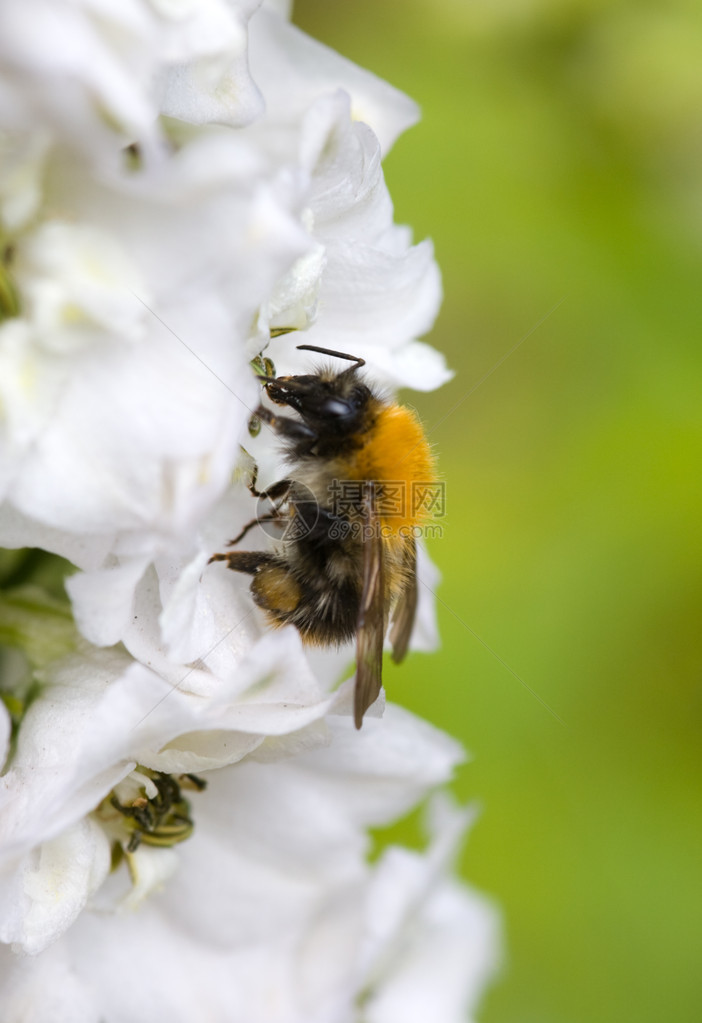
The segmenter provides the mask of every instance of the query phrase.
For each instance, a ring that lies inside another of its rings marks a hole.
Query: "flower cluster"
[[[453,741],[397,707],[375,708],[360,734],[352,728],[350,682],[334,690],[349,651],[308,656],[293,628],[271,633],[258,617],[244,581],[207,561],[251,515],[245,481],[252,456],[265,473],[278,456],[268,434],[252,439],[248,427],[259,389],[249,362],[263,351],[286,373],[310,365],[285,332],[304,331],[305,342],[363,356],[373,379],[388,387],[435,388],[449,377],[442,358],[419,339],[435,317],[441,288],[430,242],[413,245],[407,229],[396,226],[380,163],[386,149],[417,116],[411,100],[294,29],[284,4],[244,0],[23,0],[0,9],[0,546],[40,549],[72,562],[65,604],[17,570],[0,602],[0,761],[0,978],[4,1022],[69,1020],[73,1023],[220,1020],[224,1023],[463,1020],[495,961],[493,910],[450,876],[452,857],[468,817],[437,794],[428,803],[429,848],[421,854],[389,846],[371,862],[369,829],[387,826],[448,780],[462,753]],[[431,604],[423,598],[413,645],[431,647],[434,630]]]

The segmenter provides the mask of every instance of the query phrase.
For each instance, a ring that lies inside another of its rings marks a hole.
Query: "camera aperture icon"
[[[263,531],[274,540],[285,543],[297,541],[310,534],[317,524],[320,513],[319,505],[313,492],[304,484],[298,481],[292,481],[288,489],[282,497],[270,498],[264,491],[258,498],[256,508],[256,520]]]

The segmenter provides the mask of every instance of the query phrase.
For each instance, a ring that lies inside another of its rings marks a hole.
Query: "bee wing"
[[[356,676],[354,698],[354,719],[356,727],[360,729],[365,711],[378,697],[382,682],[382,661],[383,645],[387,622],[385,603],[385,581],[384,558],[379,518],[375,505],[373,483],[367,483],[364,495],[363,584],[357,628],[356,655]]]
[[[404,568],[406,572],[406,580],[405,585],[401,592],[393,614],[393,620],[390,636],[393,662],[400,663],[406,655],[414,623],[418,599],[416,540],[412,538],[408,540],[404,558]]]

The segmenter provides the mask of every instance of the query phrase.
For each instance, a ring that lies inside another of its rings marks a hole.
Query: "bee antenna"
[[[356,357],[349,354],[310,345],[298,345],[296,349],[315,352],[321,354],[339,358],[357,363],[355,368],[362,368],[365,364],[365,360],[359,357]]]

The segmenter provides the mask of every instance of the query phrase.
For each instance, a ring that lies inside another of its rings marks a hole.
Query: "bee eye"
[[[321,414],[334,417],[342,417],[347,416],[352,412],[352,408],[350,404],[342,400],[335,398],[330,398],[324,401],[320,409]]]

